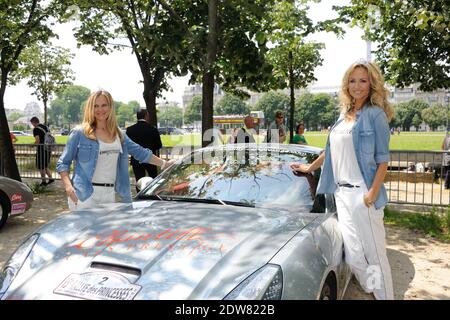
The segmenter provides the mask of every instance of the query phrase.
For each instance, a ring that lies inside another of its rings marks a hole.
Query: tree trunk
[[[4,172],[0,172],[0,174],[4,174],[6,176],[18,181],[22,181],[19,173],[9,132],[9,128],[6,116],[4,102],[4,96],[7,82],[7,78],[8,74],[6,72],[2,72],[1,78],[0,93],[0,168],[3,168]]]
[[[48,126],[47,111],[47,99],[43,99],[44,111],[44,123],[47,127]]]
[[[163,80],[165,72],[163,68],[159,68],[155,71],[153,75],[148,71],[149,69],[146,63],[142,62],[144,58],[138,57],[139,64],[143,78],[144,87],[143,96],[150,119],[150,123],[157,128],[157,123],[156,100],[158,93],[160,89],[161,81]]]
[[[290,132],[289,137],[289,143],[292,143],[293,139],[294,129],[294,123],[295,103],[295,98],[294,91],[295,87],[294,82],[295,84],[294,78],[294,74],[292,65],[293,57],[291,50],[289,53],[289,62],[290,60],[289,69],[289,76],[290,96],[290,115],[289,128]]]
[[[213,128],[213,122],[214,76],[214,65],[216,58],[217,52],[218,32],[217,28],[218,12],[218,0],[208,0],[208,22],[209,26],[207,54],[205,68],[202,80],[202,136],[203,138],[207,130]],[[202,148],[208,145],[210,141],[205,141],[202,139]]]
[[[150,124],[156,127],[157,127],[157,123],[156,102],[156,94],[155,90],[152,90],[151,85],[146,81],[144,81],[144,89],[143,96],[146,106],[147,112],[148,110],[150,120]]]

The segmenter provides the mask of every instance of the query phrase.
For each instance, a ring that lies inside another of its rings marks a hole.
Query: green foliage
[[[44,110],[45,118],[47,115],[47,102],[51,99],[53,94],[69,85],[74,78],[73,72],[70,68],[70,61],[73,56],[68,49],[39,43],[32,46],[26,49],[21,53],[19,62],[21,66],[15,74],[15,78],[11,79],[14,84],[23,79],[27,79],[28,86],[34,89],[32,94],[36,95],[37,99],[44,102]],[[43,122],[47,123],[46,117]]]
[[[200,96],[194,96],[192,101],[190,105],[187,106],[184,115],[184,120],[185,124],[192,124],[197,121],[201,121],[202,117],[201,113],[202,107],[202,97]]]
[[[57,98],[52,101],[49,112],[50,118],[51,119],[60,126],[64,126],[69,123],[72,125],[76,123],[80,123],[82,116],[82,109],[85,102],[90,94],[91,90],[83,86],[75,85],[69,85],[63,90],[57,93]]]
[[[219,101],[215,106],[215,110],[217,115],[239,115],[237,114],[245,115],[249,113],[249,108],[247,104],[240,98],[232,94],[226,93]]]
[[[253,109],[254,110],[259,110],[263,111],[265,118],[266,125],[268,125],[275,120],[275,111],[280,110],[287,112],[289,105],[289,97],[285,93],[273,91],[269,91],[262,96],[258,101]]]
[[[306,87],[309,83],[315,80],[314,73],[315,68],[322,64],[323,60],[320,55],[320,50],[325,46],[321,43],[306,42],[306,38],[320,27],[314,25],[312,20],[308,16],[307,12],[308,10],[307,1],[277,1],[272,12],[270,14],[272,32],[269,38],[273,45],[268,54],[268,59],[272,65],[274,70],[273,74],[275,79],[273,83],[273,88],[290,88],[290,99],[289,128],[291,132],[290,136],[292,140],[292,132],[294,131],[295,103],[294,89]]]
[[[422,110],[423,110],[429,107],[429,104],[422,100],[418,99],[412,99],[412,100],[402,103],[393,106],[395,114],[394,118],[396,126],[401,126],[403,131],[409,131],[411,126],[413,125],[413,120],[415,116],[417,120],[414,120],[414,123],[422,123]]]
[[[438,126],[445,125],[446,123],[447,112],[446,109],[440,104],[435,104],[431,106],[422,110],[421,115],[424,121],[429,125],[432,130],[436,130]]]
[[[409,229],[422,231],[426,234],[444,241],[450,241],[450,229],[448,228],[449,210],[445,213],[438,213],[433,207],[429,213],[421,213],[399,212],[387,209],[385,209],[385,223],[388,224],[409,228]]]
[[[43,194],[51,193],[51,191],[45,186],[40,186],[40,182],[41,184],[40,180],[39,182],[36,182],[31,185],[28,185],[32,192],[32,193],[36,195]]]
[[[271,10],[274,0],[260,0],[256,1],[238,0],[231,0],[227,1],[218,1],[218,11],[217,24],[219,28],[216,36],[218,45],[215,62],[210,70],[214,73],[215,81],[226,91],[241,96],[247,95],[243,88],[247,88],[254,91],[266,90],[272,78],[272,66],[266,60],[267,43],[266,34],[270,33],[268,14]],[[208,46],[208,1],[192,1],[185,1],[187,7],[184,14],[189,30],[189,35],[187,39],[187,45],[190,49],[187,58],[187,64],[191,73],[191,83],[201,83],[206,66]]]
[[[13,126],[13,130],[23,131],[27,129],[29,127],[23,124],[16,124]]]
[[[340,111],[337,108],[337,102],[335,97],[325,93],[313,94],[308,92],[303,94],[297,99],[296,106],[296,115],[295,119],[296,123],[301,122],[305,122],[305,127],[311,130],[317,130],[320,128],[327,128],[333,124],[336,121]]]
[[[159,115],[159,121],[162,127],[163,126],[169,126],[176,127],[180,128],[182,126],[183,122],[183,114],[182,109],[175,105],[171,105],[163,108]]]
[[[128,122],[135,122],[136,120],[136,115],[135,117],[136,112],[134,107],[119,101],[114,102],[115,106],[116,118],[117,122],[120,127],[125,127],[125,123]]]
[[[143,93],[146,107],[150,114],[151,121],[156,125],[156,99],[164,90],[168,90],[167,75],[182,76],[187,74],[186,58],[188,47],[185,37],[187,31],[180,27],[179,21],[171,15],[172,10],[179,17],[190,7],[189,1],[164,1],[164,6],[157,1],[137,0],[130,1],[122,0],[104,0],[100,1],[80,0],[70,0],[69,2],[80,8],[79,17],[80,24],[74,32],[79,44],[91,45],[95,51],[101,54],[107,54],[116,49],[121,49],[125,47],[131,47],[139,65],[142,74],[144,89]]]
[[[13,112],[15,113],[11,113],[8,118],[10,122],[11,121],[13,122],[15,121],[19,119],[19,118],[23,116],[22,114],[18,112]]]
[[[398,87],[402,87],[419,82],[421,91],[430,91],[440,88],[450,88],[450,57],[449,53],[450,31],[450,1],[396,1],[374,0],[352,0],[351,6],[340,7],[340,11],[343,21],[350,22],[354,25],[358,25],[364,29],[367,38],[378,43],[378,50],[375,51],[378,61],[383,72],[390,83]]]
[[[19,57],[23,50],[39,42],[44,43],[48,43],[50,38],[56,35],[51,29],[52,18],[57,16],[65,9],[65,2],[61,0],[36,0],[30,1],[2,0],[0,3],[0,68],[1,72],[0,77],[0,151],[3,155],[3,160],[6,176],[21,181],[20,176],[13,153],[12,145],[9,139],[2,138],[8,136],[8,126],[4,106],[4,95],[10,76],[17,71],[19,63]]]

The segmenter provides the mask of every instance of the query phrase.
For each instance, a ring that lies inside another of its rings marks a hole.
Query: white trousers
[[[115,192],[114,187],[93,186],[94,191],[92,195],[84,201],[77,200],[79,201],[76,205],[69,197],[68,200],[68,206],[71,211],[75,211],[83,209],[92,208],[96,207],[100,204],[115,203]]]
[[[383,208],[377,210],[373,205],[367,209],[364,203],[363,196],[368,192],[364,182],[359,184],[360,188],[339,187],[335,194],[339,225],[343,238],[345,254],[345,259],[363,289],[368,293],[373,293],[377,300],[393,300],[394,298],[391,270],[386,252],[385,232],[383,220],[384,216]]]

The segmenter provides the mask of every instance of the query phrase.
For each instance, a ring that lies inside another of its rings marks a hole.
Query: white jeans
[[[385,231],[383,222],[384,214],[383,208],[377,210],[373,205],[367,209],[364,203],[363,196],[368,192],[364,182],[361,182],[358,188],[339,187],[335,194],[339,225],[343,237],[345,253],[345,259],[364,290],[368,293],[372,292],[377,300],[390,300],[394,299],[393,286],[390,265],[386,254]]]
[[[84,201],[77,200],[79,201],[76,205],[69,197],[68,200],[68,206],[71,211],[75,211],[83,209],[96,207],[100,204],[115,203],[115,192],[114,187],[93,186],[94,191],[92,195]]]

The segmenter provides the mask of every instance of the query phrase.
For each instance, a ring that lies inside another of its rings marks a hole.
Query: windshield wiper
[[[169,196],[165,195],[166,196],[158,196],[161,200],[176,201],[194,202],[199,203],[210,203],[224,205],[240,206],[247,207],[255,207],[254,205],[246,203],[223,200],[215,198],[190,198],[173,196]]]
[[[140,200],[160,200],[162,201],[166,199],[164,199],[158,195],[154,194],[151,195],[141,195],[137,198]]]

